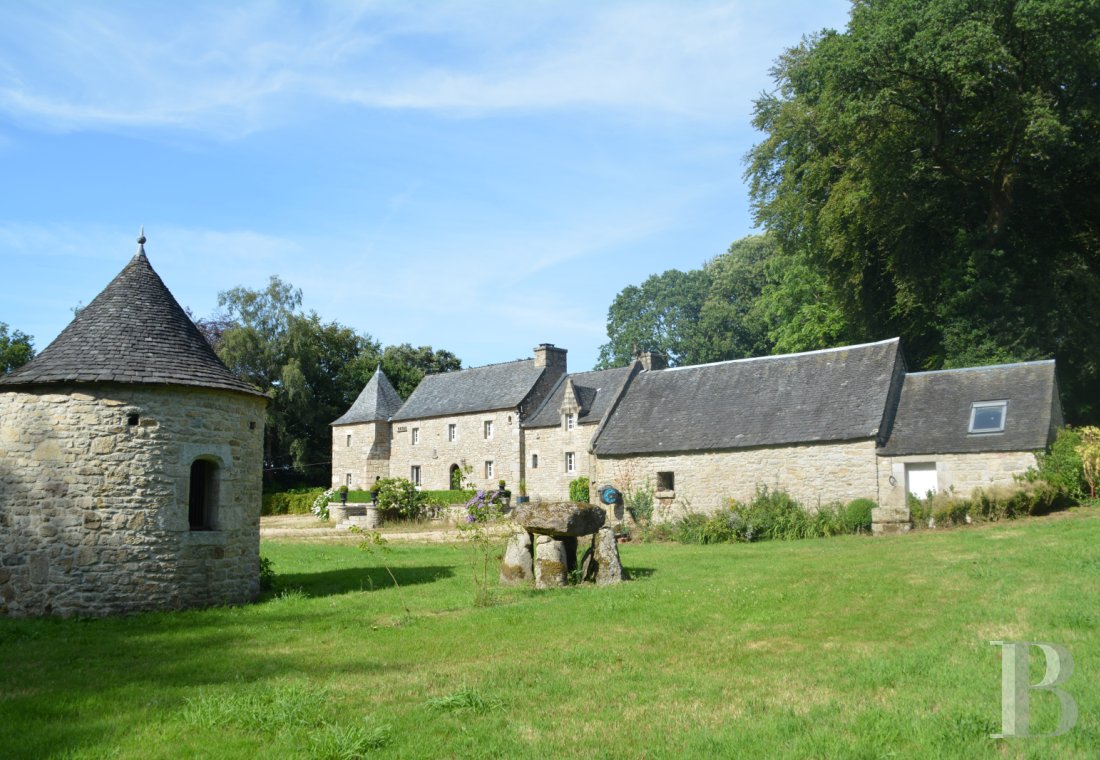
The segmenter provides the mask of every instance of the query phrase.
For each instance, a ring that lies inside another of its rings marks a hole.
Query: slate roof
[[[348,424],[387,420],[395,414],[402,405],[401,398],[379,366],[370,380],[347,412],[330,424],[335,426]]]
[[[882,342],[788,355],[756,358],[638,373],[594,440],[593,451],[599,455],[696,451],[872,438],[877,434],[883,418],[896,365],[902,360],[898,338]]]
[[[557,426],[561,424],[560,411],[565,391],[567,378],[572,380],[581,408],[578,423],[592,423],[601,420],[612,400],[612,396],[630,371],[630,366],[617,368],[570,374],[562,377],[542,405],[524,424],[525,428]]]
[[[0,378],[0,386],[64,383],[93,383],[160,384],[207,387],[263,396],[228,370],[150,265],[140,244],[137,254],[98,296],[87,305],[50,345],[27,364]]]
[[[890,436],[878,454],[885,456],[1003,451],[1029,451],[1043,449],[1051,439],[1052,431],[1062,423],[1054,360],[907,374],[904,379]],[[968,434],[972,402],[1007,400],[1004,431],[999,433]]]
[[[392,419],[397,421],[512,408],[517,407],[528,395],[543,372],[543,368],[534,366],[534,358],[426,376]]]

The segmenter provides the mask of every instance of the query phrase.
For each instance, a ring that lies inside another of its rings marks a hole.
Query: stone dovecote
[[[42,353],[25,366],[0,379],[0,612],[14,616],[59,615],[88,616],[246,602],[259,593],[259,520],[266,397],[236,378],[222,363],[150,265],[141,236],[136,256]]]

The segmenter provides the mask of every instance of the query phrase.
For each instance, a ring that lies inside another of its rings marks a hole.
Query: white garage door
[[[927,497],[928,493],[938,491],[936,467],[935,463],[915,463],[906,465],[906,485],[908,493],[922,499]]]

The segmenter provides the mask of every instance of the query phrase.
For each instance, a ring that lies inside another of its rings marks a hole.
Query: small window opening
[[[190,471],[190,483],[188,505],[189,528],[194,531],[215,530],[217,502],[217,465],[211,461],[199,459],[192,463]]]
[[[254,421],[250,421],[249,424],[249,430],[255,430],[256,428],[256,422]]]
[[[133,427],[138,425],[140,419],[138,414],[129,414],[127,420],[128,426]]]
[[[671,491],[675,490],[674,473],[672,472],[657,472],[657,490],[662,491]]]
[[[490,479],[494,477],[494,465],[493,461],[485,461],[484,466],[484,478]]]
[[[538,469],[538,464],[539,458],[537,453],[532,453],[531,464],[532,469]]]
[[[350,434],[346,436],[346,446],[349,447],[351,446],[351,440],[352,436]]]
[[[352,478],[352,474],[350,473],[346,473],[345,485],[349,487],[351,486]]]

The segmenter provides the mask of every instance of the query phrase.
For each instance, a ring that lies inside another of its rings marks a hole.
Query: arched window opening
[[[188,506],[189,527],[193,531],[207,531],[216,529],[217,494],[217,465],[213,461],[198,459],[192,463],[190,471],[190,482]]]
[[[451,490],[458,490],[461,488],[462,474],[458,464],[452,464],[449,470],[449,482]]]

